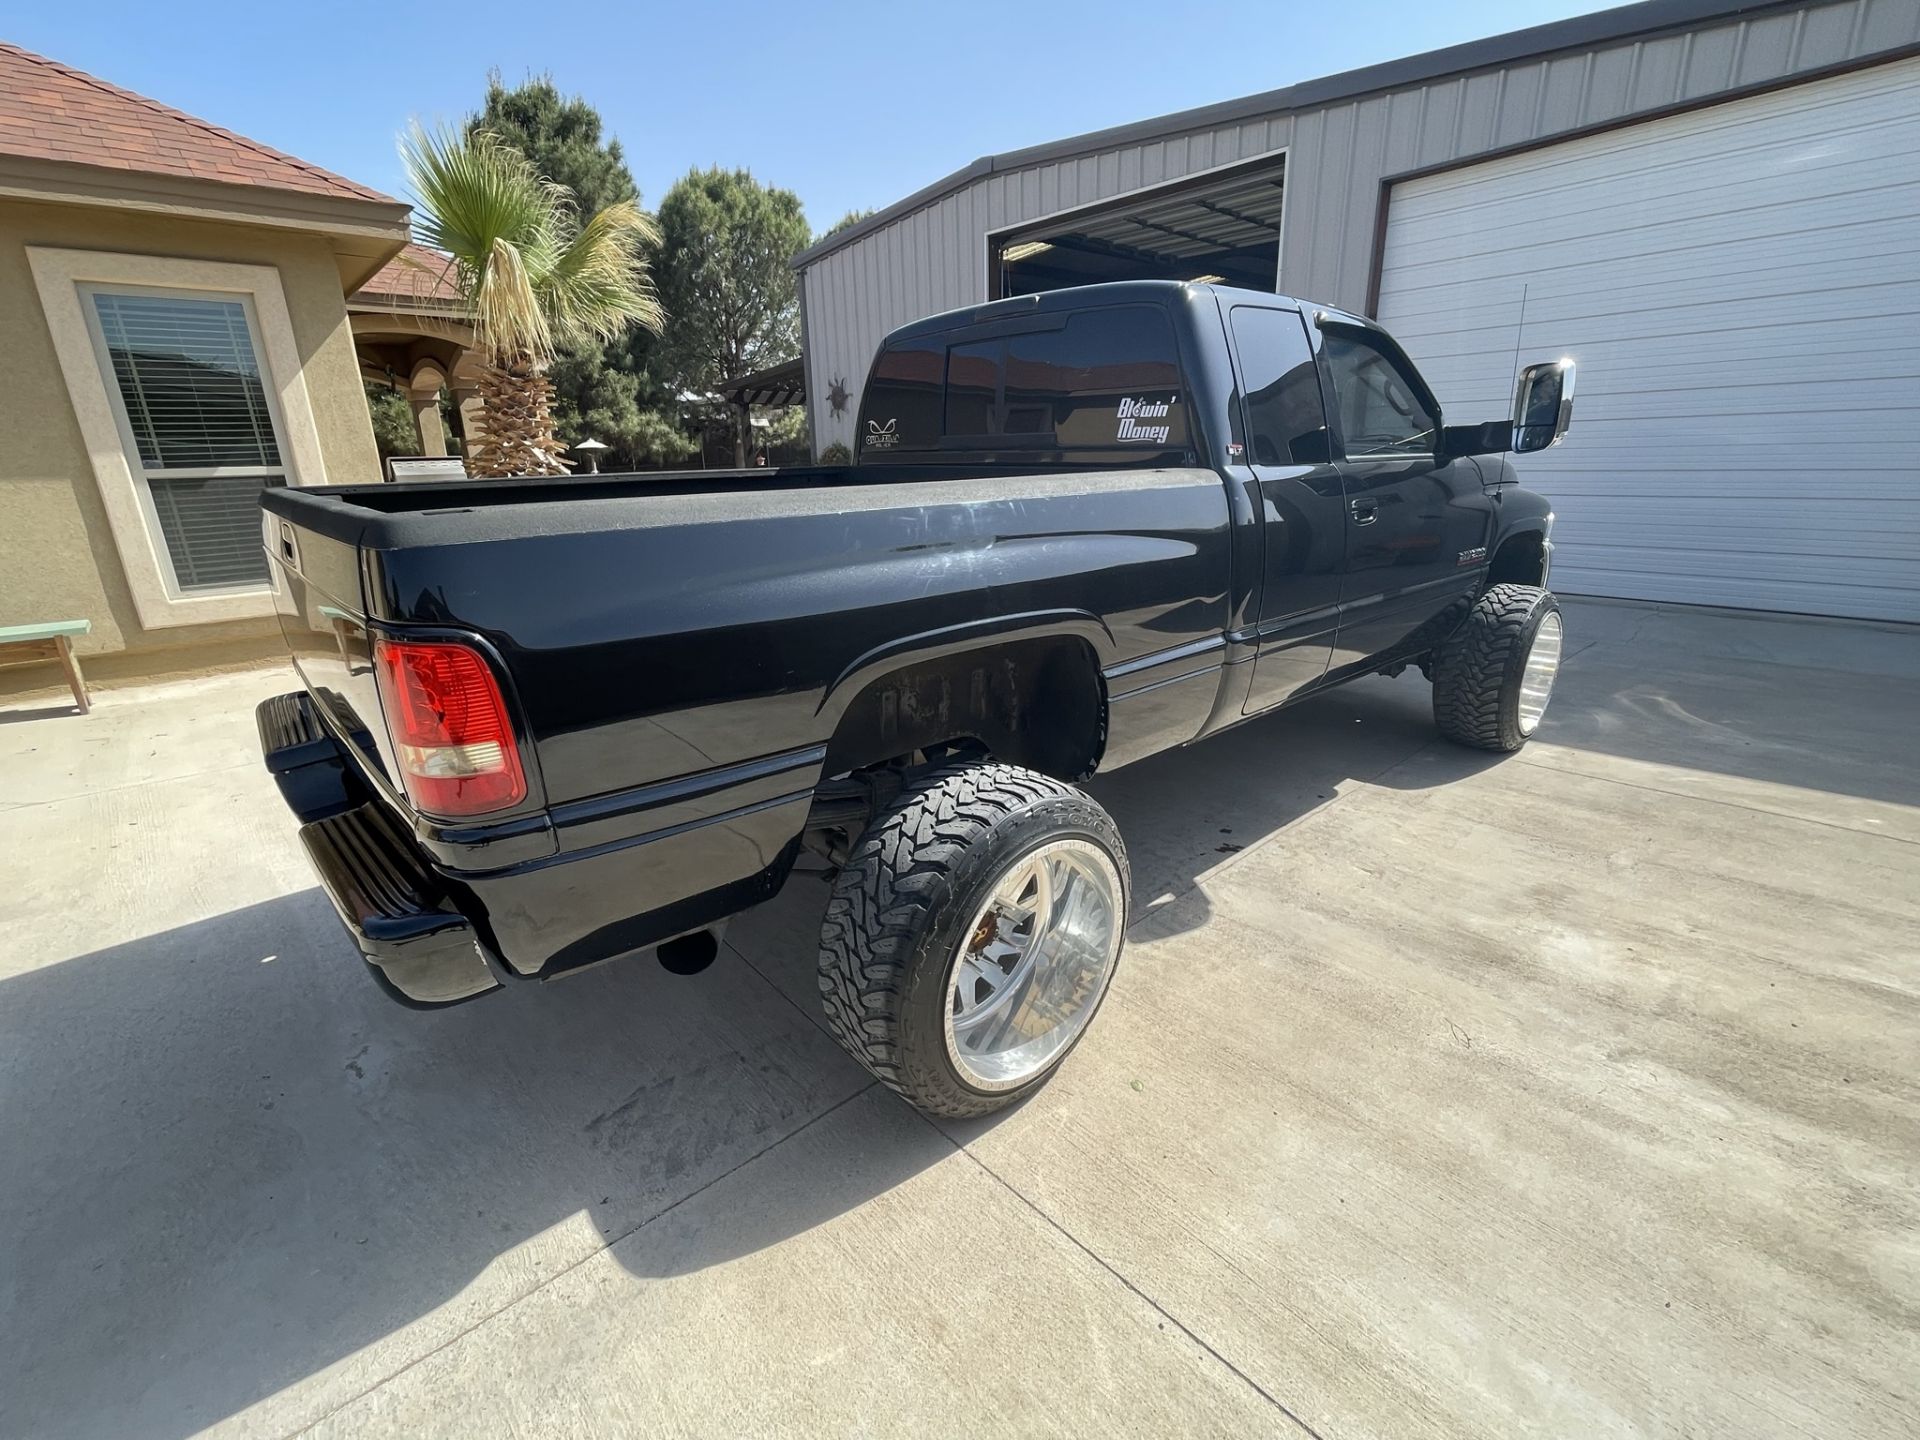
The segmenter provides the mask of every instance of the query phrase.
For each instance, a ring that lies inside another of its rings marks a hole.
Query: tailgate
[[[392,782],[393,759],[375,682],[369,632],[366,628],[358,546],[351,542],[321,533],[270,510],[263,510],[263,539],[274,574],[279,623],[292,660],[323,721],[390,802],[407,812],[404,797]]]

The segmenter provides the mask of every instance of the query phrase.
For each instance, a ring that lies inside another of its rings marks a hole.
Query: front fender
[[[1498,527],[1490,548],[1489,583],[1515,580],[1547,586],[1553,548],[1550,536],[1554,518],[1550,502],[1543,496],[1516,486],[1503,492],[1497,513]]]

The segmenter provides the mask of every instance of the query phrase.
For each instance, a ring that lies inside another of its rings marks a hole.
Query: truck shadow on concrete
[[[10,1378],[0,1389],[0,1434],[182,1435],[219,1421],[428,1317],[420,1342],[401,1336],[386,1374],[729,1173],[867,1088],[869,1081],[814,1024],[730,955],[693,979],[669,976],[648,958],[440,1012],[405,1011],[371,985],[323,895],[312,889],[10,978],[0,988],[0,1254],[0,1343]],[[763,1248],[829,1219],[953,1152],[936,1130],[916,1123],[903,1144],[861,1155],[826,1187],[779,1195],[677,1246],[661,1274],[701,1268]],[[639,1244],[622,1257],[648,1267],[655,1253]]]
[[[1431,717],[1430,686],[1413,673],[1397,680],[1375,678],[1343,686],[1274,715],[1255,719],[1183,751],[1166,752],[1091,783],[1088,787],[1115,817],[1127,842],[1134,880],[1133,921],[1155,914],[1157,936],[1201,926],[1211,912],[1203,892],[1175,911],[1170,903],[1193,890],[1211,872],[1237,855],[1280,837],[1279,844],[1306,819],[1363,783],[1398,787],[1443,785],[1498,763],[1502,757],[1452,746],[1437,737]],[[1436,762],[1409,771],[1405,762],[1427,751]]]

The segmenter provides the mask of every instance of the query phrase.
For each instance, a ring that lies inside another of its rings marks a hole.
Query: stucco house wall
[[[323,236],[133,212],[0,199],[0,395],[6,416],[0,455],[0,611],[11,623],[86,617],[94,628],[78,645],[82,654],[124,656],[88,667],[97,676],[171,667],[157,651],[188,650],[181,664],[215,664],[269,651],[278,630],[270,616],[158,627],[142,624],[30,260],[33,250],[69,250],[270,267],[277,275],[323,474],[299,474],[299,484],[374,480],[380,473],[335,254]],[[41,670],[0,669],[0,691],[50,682]]]

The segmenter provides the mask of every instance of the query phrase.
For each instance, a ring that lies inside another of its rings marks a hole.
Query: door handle
[[[1374,523],[1378,517],[1378,501],[1371,499],[1361,499],[1351,502],[1351,513],[1355,525],[1368,525]]]

